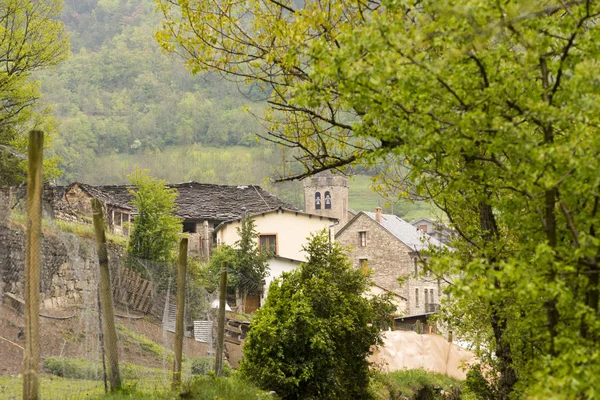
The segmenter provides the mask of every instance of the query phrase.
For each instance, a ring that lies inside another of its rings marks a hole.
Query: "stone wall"
[[[336,236],[336,240],[345,246],[350,246],[349,256],[357,269],[362,267],[359,260],[366,259],[368,267],[372,272],[372,278],[375,283],[385,289],[408,298],[406,287],[400,285],[397,278],[403,275],[410,275],[413,263],[409,248],[405,246],[395,237],[367,215],[361,214],[355,220]],[[362,247],[359,238],[359,232],[366,232],[367,238],[367,245]]]
[[[11,202],[11,191],[10,187],[0,187],[0,226],[7,226],[9,222],[11,213],[11,208],[10,210]]]
[[[95,307],[97,298],[98,278],[98,266],[94,240],[81,238],[71,234],[45,230],[42,241],[41,294],[42,308],[61,308],[73,306]],[[20,298],[24,297],[24,283],[25,245],[26,237],[24,227],[17,225],[11,226],[0,226],[0,302],[5,293],[11,293]],[[118,246],[109,244],[109,258],[111,266],[111,270],[116,271],[121,260],[123,250]]]
[[[425,300],[425,289],[427,289],[428,304],[439,303],[440,290],[435,279],[425,276],[415,275],[415,264],[418,260],[418,256],[389,232],[367,215],[361,214],[355,220],[336,235],[336,240],[341,244],[349,247],[348,255],[356,268],[362,268],[361,260],[366,260],[368,269],[372,271],[372,278],[375,284],[384,289],[390,291],[407,299],[406,306],[407,315],[421,314],[428,311]],[[359,232],[366,232],[366,246],[361,246]],[[398,280],[399,276],[405,278],[402,285]],[[417,262],[417,269],[421,268]],[[418,290],[418,303],[416,291]]]
[[[309,213],[338,219],[340,228],[348,222],[348,180],[345,176],[337,175],[333,175],[331,172],[327,171],[322,173],[317,174],[313,177],[304,180],[305,212]],[[329,192],[331,199],[331,209],[325,209],[325,192]],[[321,204],[321,208],[317,210],[315,202],[315,193],[320,193]]]

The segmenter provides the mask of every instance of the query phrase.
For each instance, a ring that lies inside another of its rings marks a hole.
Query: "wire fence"
[[[40,296],[40,336],[41,366],[40,395],[42,399],[77,399],[102,394],[106,389],[106,360],[103,354],[101,319],[99,303],[99,266],[93,237],[89,226],[53,220],[47,212],[42,225],[43,230]],[[116,332],[119,370],[124,385],[161,389],[171,385],[174,358],[177,276],[177,263],[158,263],[131,257],[126,253],[122,243],[108,242],[108,254]],[[6,191],[0,191],[0,361],[0,399],[21,399],[23,390],[22,377],[24,342],[24,264],[25,223],[23,206]],[[185,281],[185,298],[182,380],[186,381],[195,373],[203,373],[214,368],[218,289],[210,292],[195,281],[195,276],[188,270]],[[225,354],[233,365],[241,355],[240,345],[244,332],[243,322],[230,317],[227,324]]]

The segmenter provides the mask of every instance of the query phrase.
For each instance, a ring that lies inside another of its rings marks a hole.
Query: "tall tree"
[[[176,210],[175,201],[177,197],[176,189],[166,188],[166,182],[155,179],[149,176],[146,170],[137,170],[128,177],[133,188],[130,192],[133,196],[132,205],[136,207],[138,214],[134,217],[133,227],[128,244],[128,255],[134,258],[162,263],[174,261],[174,251],[178,236],[182,231],[182,224],[181,219],[173,214]]]
[[[598,212],[600,180],[598,120],[600,85],[598,78],[599,3],[591,1],[549,1],[542,3],[515,0],[500,3],[474,0],[351,2],[305,2],[303,9],[290,2],[249,0],[221,5],[211,1],[159,2],[166,19],[157,37],[168,50],[181,51],[192,71],[207,69],[256,82],[268,91],[271,107],[266,119],[272,124],[268,139],[290,147],[303,169],[291,171],[291,177],[302,177],[324,169],[379,162],[407,165],[411,192],[435,203],[446,212],[459,234],[455,252],[431,257],[433,270],[456,277],[450,289],[455,296],[447,317],[492,352],[487,359],[494,368],[494,396],[502,399],[526,394],[533,396],[592,396],[599,388],[592,376],[600,372],[600,353],[595,344],[600,339],[599,296],[600,216]],[[178,5],[181,19],[173,10]]]
[[[0,3],[0,178],[0,184],[13,184],[24,180],[24,167],[17,154],[24,153],[26,148],[26,131],[31,128],[42,129],[46,131],[52,131],[51,117],[46,110],[36,110],[36,104],[39,97],[39,82],[31,78],[32,73],[41,69],[56,65],[67,57],[69,50],[69,43],[63,24],[57,19],[61,12],[62,0],[7,0]],[[57,170],[50,170],[51,174],[56,174]],[[56,162],[46,165],[51,168]]]
[[[251,217],[245,216],[241,219],[241,223],[237,230],[240,239],[233,245],[236,252],[233,280],[238,288],[245,312],[246,300],[248,294],[261,294],[263,281],[269,272],[268,259],[271,255],[267,249],[259,249],[259,234],[256,230],[256,225],[254,221]]]

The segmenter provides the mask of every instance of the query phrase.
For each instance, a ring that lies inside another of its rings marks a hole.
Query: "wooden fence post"
[[[174,349],[174,353],[173,378],[172,385],[174,389],[180,385],[181,381],[182,359],[182,354],[184,330],[184,317],[185,295],[185,287],[187,264],[188,240],[187,238],[181,238],[179,249],[178,269],[177,292],[177,306],[176,323]]]
[[[28,147],[28,180],[26,205],[27,209],[27,229],[25,275],[25,345],[23,355],[23,400],[39,399],[40,334],[39,330],[40,290],[41,237],[42,199],[43,149],[43,131],[30,131]]]
[[[99,264],[100,274],[100,284],[99,289],[100,293],[102,318],[102,324],[104,343],[104,347],[106,351],[107,369],[111,392],[119,390],[121,386],[121,382],[118,363],[117,346],[117,338],[114,320],[114,314],[112,294],[110,286],[110,275],[105,233],[105,221],[100,201],[95,198],[91,200],[93,215],[93,219]]]
[[[217,340],[216,347],[215,370],[216,376],[222,376],[223,362],[224,339],[225,317],[226,300],[227,290],[227,267],[223,264],[221,268],[219,300],[219,306],[217,320]]]

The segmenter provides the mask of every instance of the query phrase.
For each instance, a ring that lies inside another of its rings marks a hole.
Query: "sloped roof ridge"
[[[442,248],[446,247],[445,245],[435,238],[428,235],[404,220],[395,215],[386,214],[382,214],[382,221],[380,225],[393,235],[400,241],[412,250],[417,251],[426,249],[432,246]],[[362,212],[375,221],[376,221],[376,213],[372,212]]]

